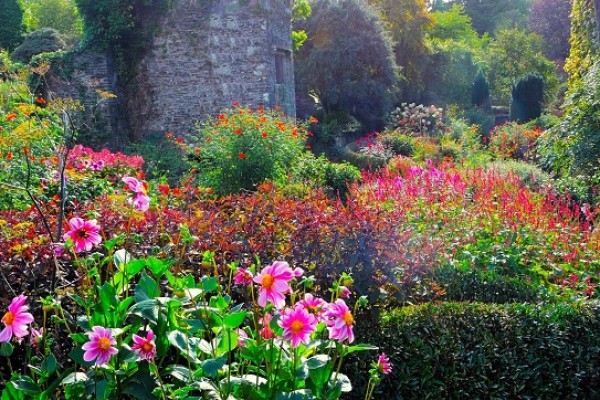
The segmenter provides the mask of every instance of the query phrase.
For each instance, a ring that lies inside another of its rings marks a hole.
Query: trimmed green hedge
[[[377,346],[390,357],[394,371],[382,381],[378,395],[388,399],[600,399],[600,305],[596,303],[547,305],[492,305],[473,303],[443,303],[400,308],[383,315],[380,322],[363,327],[369,334],[369,342]],[[359,371],[365,360],[359,360],[351,366],[356,373],[356,381],[360,382]],[[352,398],[360,398],[360,386]]]

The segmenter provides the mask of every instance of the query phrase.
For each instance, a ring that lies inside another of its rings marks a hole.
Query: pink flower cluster
[[[235,284],[247,286],[253,281],[259,285],[258,306],[265,308],[269,301],[281,315],[277,323],[283,330],[283,339],[291,342],[292,347],[296,347],[302,343],[307,344],[318,323],[323,322],[328,326],[329,338],[335,340],[353,342],[354,338],[353,330],[354,318],[346,303],[339,297],[334,303],[329,304],[323,300],[308,293],[292,307],[286,308],[285,295],[291,292],[290,281],[295,278],[302,276],[303,271],[298,268],[292,270],[286,262],[278,261],[263,269],[254,278],[249,270],[239,268],[234,278]],[[272,314],[265,314],[261,320],[263,327],[260,332],[263,338],[268,339],[275,337],[270,325]],[[343,297],[349,296],[350,291],[343,285],[338,292]]]
[[[148,210],[150,203],[150,199],[147,194],[146,184],[133,177],[125,177],[121,180],[126,183],[127,187],[130,191],[134,192],[134,196],[128,200],[128,203],[134,206],[138,210],[144,212]]]
[[[144,163],[143,157],[137,155],[133,156],[129,156],[119,152],[113,153],[106,149],[97,152],[81,145],[76,145],[71,150],[69,154],[69,161],[77,170],[90,169],[95,171],[99,171],[106,167],[123,167],[135,170],[140,169]]]

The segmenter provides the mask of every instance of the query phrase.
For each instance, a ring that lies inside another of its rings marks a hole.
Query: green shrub
[[[445,266],[435,270],[431,279],[444,292],[439,298],[444,301],[461,302],[476,302],[502,304],[507,303],[530,303],[543,301],[548,299],[548,294],[544,287],[522,276],[505,276],[493,271],[465,268],[456,268],[452,266]]]
[[[479,70],[477,75],[473,83],[472,92],[472,98],[471,102],[474,107],[479,107],[488,112],[492,111],[491,110],[491,104],[489,84],[485,75],[483,71]]]
[[[199,126],[197,137],[189,139],[195,141],[195,146],[187,146],[192,163],[197,166],[199,185],[207,187],[212,187],[217,194],[225,195],[239,192],[243,190],[255,190],[257,186],[266,180],[271,180],[282,183],[286,181],[289,168],[297,157],[304,151],[305,131],[303,127],[297,126],[276,111],[259,108],[255,111],[241,106],[223,111],[217,118],[212,118]]]
[[[153,179],[163,177],[173,186],[179,185],[181,178],[190,170],[190,164],[184,152],[176,142],[177,139],[172,138],[170,134],[165,135],[163,132],[153,132],[143,138],[142,142],[131,143],[128,147],[128,153],[141,155],[145,159],[144,169],[147,179]]]
[[[336,136],[347,137],[361,132],[362,128],[361,124],[355,117],[348,113],[343,111],[339,112],[336,112],[326,115],[320,128],[320,132],[318,134],[318,139],[323,143],[332,143]]]
[[[533,74],[529,74],[522,77],[512,86],[510,112],[510,120],[515,121],[519,123],[523,123],[539,117],[541,114],[541,107],[544,94],[544,80],[541,76]]]
[[[387,129],[397,129],[403,132],[411,133],[418,136],[438,136],[443,132],[445,127],[443,123],[443,108],[437,108],[433,105],[429,106],[425,106],[421,104],[418,105],[414,103],[408,104],[403,102],[402,105],[391,112],[388,118],[387,125]]]
[[[364,169],[371,170],[379,168],[385,166],[387,162],[387,159],[372,154],[362,153],[361,154],[360,149],[356,142],[352,142],[343,148],[340,152],[340,156],[342,160],[347,162],[362,170]]]
[[[379,390],[380,397],[393,393],[396,399],[457,399],[474,398],[497,399],[565,399],[569,398],[592,399],[600,397],[600,305],[591,303],[544,305],[511,304],[501,305],[443,303],[399,308],[383,315],[378,326],[376,322],[358,318],[373,344],[390,357],[394,369],[391,375],[383,381]],[[360,361],[355,364],[357,376],[360,366]]]
[[[534,190],[536,190],[552,182],[552,177],[540,168],[533,164],[527,162],[515,160],[497,160],[486,165],[486,168],[497,170],[499,172],[504,175],[513,174],[519,177],[522,183],[526,186]]]
[[[66,45],[60,36],[59,32],[51,28],[43,28],[32,32],[25,37],[21,45],[16,48],[11,55],[11,60],[23,63],[29,63],[34,55],[44,53],[53,52],[64,49]]]
[[[343,199],[348,192],[349,185],[356,181],[361,182],[361,172],[355,167],[347,163],[329,163],[325,172],[326,185],[333,190],[333,192]]]
[[[0,0],[0,50],[2,49],[10,51],[14,49],[21,41],[21,34],[23,33],[24,27],[22,23],[23,13],[17,1],[15,0]]]
[[[494,115],[491,114],[479,108],[473,108],[464,111],[464,117],[470,124],[475,125],[479,127],[479,131],[481,136],[487,136],[492,129],[493,129],[495,124]]]
[[[415,148],[412,137],[408,135],[402,133],[398,131],[392,131],[386,133],[379,137],[379,139],[384,146],[389,147],[393,151],[395,155],[410,157],[414,154]]]

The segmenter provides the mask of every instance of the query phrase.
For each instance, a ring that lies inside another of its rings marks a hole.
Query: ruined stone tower
[[[103,125],[99,129],[111,132],[106,144],[118,148],[124,137],[139,139],[152,132],[172,132],[183,135],[192,133],[197,122],[235,103],[274,107],[278,104],[289,115],[295,115],[295,103],[291,29],[291,16],[292,0],[174,0],[167,14],[161,17],[150,45],[135,70],[135,76],[124,85],[120,82],[109,57],[101,54],[84,52],[74,58],[74,70],[67,80],[53,86],[55,97],[78,97],[89,107],[93,107],[94,120],[87,123]],[[94,101],[98,89],[117,94],[116,98],[106,99],[99,103]]]

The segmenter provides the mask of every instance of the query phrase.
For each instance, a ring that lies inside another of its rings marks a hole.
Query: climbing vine
[[[571,15],[571,33],[570,40],[571,50],[565,64],[565,70],[569,76],[568,83],[570,92],[582,81],[583,77],[587,73],[594,62],[598,60],[598,52],[599,48],[598,37],[598,29],[595,17],[593,0],[574,0]]]

